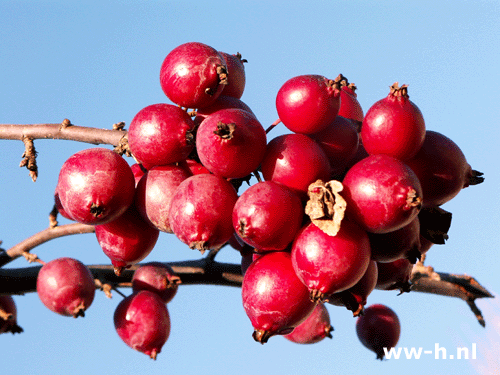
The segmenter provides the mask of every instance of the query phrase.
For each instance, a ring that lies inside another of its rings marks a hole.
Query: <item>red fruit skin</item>
[[[375,288],[377,283],[378,273],[378,269],[377,262],[371,260],[365,273],[361,279],[352,287],[346,290],[329,296],[327,302],[333,305],[339,306],[343,306],[352,311],[354,316],[357,316],[363,313],[368,297]]]
[[[141,164],[135,163],[131,165],[131,169],[134,175],[135,182],[136,188],[138,183],[142,177],[146,172],[145,168],[140,165]]]
[[[250,107],[241,100],[234,97],[224,95],[220,95],[215,102],[211,105],[197,110],[196,115],[194,119],[195,124],[198,125],[209,115],[222,109],[228,109],[232,108],[245,110],[256,117]]]
[[[333,122],[339,110],[340,104],[340,90],[332,85],[332,81],[320,75],[300,75],[292,78],[285,82],[279,90],[276,99],[276,108],[280,119],[287,128],[295,133],[308,134],[319,132]]]
[[[308,290],[298,278],[293,268],[290,253],[281,251],[267,253],[254,260],[246,271],[242,285],[242,293],[243,307],[255,330],[253,336],[255,340],[264,343],[272,336],[278,334],[288,334],[311,314],[316,304],[310,301]]]
[[[194,147],[193,133],[195,124],[187,112],[180,108],[170,104],[161,103],[147,106],[139,111],[134,117],[130,124],[128,134],[128,142],[132,153],[137,161],[150,167],[175,163],[186,159]]]
[[[61,257],[53,260],[43,265],[38,274],[36,287],[38,295],[43,304],[50,310],[63,316],[84,316],[84,311],[90,307],[93,301],[95,293],[95,285],[93,276],[87,267],[78,260],[67,257]]]
[[[157,294],[146,290],[141,290],[123,299],[118,305],[114,313],[114,324],[116,331],[121,339],[130,347],[155,359],[170,335],[171,325],[168,309],[165,304]]]
[[[148,290],[158,295],[165,304],[170,302],[175,296],[181,281],[170,266],[166,264],[158,262],[150,262],[140,266],[134,273],[132,279],[132,289],[134,293],[138,292],[141,290]]]
[[[346,214],[368,231],[374,233],[388,233],[409,224],[418,214],[422,205],[422,189],[416,175],[406,164],[390,156],[381,154],[379,155],[371,155],[363,159],[350,168],[342,182],[344,187],[343,196],[347,203]]]
[[[169,218],[171,229],[177,237],[191,248],[202,251],[219,247],[225,244],[230,238],[234,232],[232,221],[232,211],[238,197],[236,191],[230,182],[220,177],[209,174],[200,174],[188,178],[180,183],[172,197]]]
[[[194,42],[190,42],[181,45],[175,48],[167,55],[162,64],[160,71],[160,83],[163,91],[170,100],[181,107],[190,108],[200,108],[208,106],[214,102],[221,93],[224,87],[222,83],[218,72],[218,68],[223,68],[226,73],[228,71],[223,57],[213,48],[202,43]]]
[[[366,151],[370,154],[383,154],[391,156],[403,161],[410,159],[418,152],[424,141],[426,129],[424,120],[421,112],[417,106],[409,100],[407,95],[393,94],[391,88],[391,93],[385,98],[378,101],[369,108],[363,120],[361,131],[361,138]]]
[[[395,231],[380,234],[372,233],[368,234],[370,240],[372,259],[376,261],[385,263],[394,261],[403,258],[409,259],[411,263],[415,263],[417,259],[419,259],[421,255],[420,228],[420,222],[417,216],[410,223]]]
[[[65,218],[71,220],[75,220],[71,218],[71,217],[66,211],[62,205],[62,204],[59,197],[58,189],[56,186],[56,190],[54,194],[54,201],[55,207],[56,207],[59,214]]]
[[[171,202],[173,195],[180,183],[192,175],[192,174],[185,163],[179,163],[179,165],[169,165],[153,167],[142,177],[137,186],[135,197],[135,205],[143,218],[153,227],[163,232],[169,233],[173,233],[169,221],[169,213]]]
[[[375,304],[365,309],[364,314],[358,317],[356,324],[356,331],[359,339],[364,346],[377,354],[377,359],[383,360],[385,354],[383,348],[389,349],[396,346],[400,336],[401,328],[399,320],[394,311],[385,305]]]
[[[408,166],[413,170],[418,177],[421,183],[424,196],[423,206],[428,207],[439,206],[447,202],[456,196],[461,190],[469,185],[470,180],[473,176],[473,172],[463,153],[456,143],[449,138],[440,133],[433,131],[427,131],[423,145],[417,154],[411,159],[407,161]]]
[[[125,212],[133,201],[135,190],[135,181],[133,173],[128,163],[116,153],[108,149],[102,148],[91,148],[76,153],[66,160],[60,171],[57,189],[61,203],[68,215],[76,221],[86,224],[102,224],[113,220]]]
[[[287,340],[300,344],[313,344],[321,341],[326,337],[332,338],[331,332],[333,328],[330,323],[330,316],[324,304],[318,304],[310,315],[298,326],[290,333],[284,336]]]
[[[15,302],[11,295],[0,295],[0,309],[4,314],[8,314],[10,316],[4,319],[4,318],[0,316],[0,334],[9,332],[13,334],[23,332],[23,330],[17,323],[17,310]]]
[[[230,54],[223,52],[219,51],[226,63],[229,78],[228,80],[228,84],[224,86],[222,94],[228,96],[233,97],[239,99],[242,97],[244,91],[246,80],[244,62],[247,62],[241,58],[241,54]]]
[[[329,160],[332,169],[331,171],[332,175],[339,174],[344,171],[348,164],[354,157],[358,149],[359,141],[359,136],[357,131],[352,122],[346,118],[338,115],[333,122],[320,132],[308,135],[317,142],[325,153]]]
[[[258,168],[266,152],[267,140],[266,132],[258,120],[249,112],[239,109],[222,109],[206,117],[198,127],[196,139],[196,149],[201,163],[215,175],[230,179],[241,178],[247,176]]]
[[[291,243],[302,224],[304,208],[298,195],[285,186],[271,181],[263,181],[249,187],[237,200],[232,213],[232,219],[234,230],[241,239],[258,251],[268,251],[283,250]]]
[[[192,175],[203,174],[210,174],[211,172],[205,167],[200,163],[194,160],[190,159],[187,159],[183,162],[178,163],[178,166],[185,167],[190,171]]]
[[[411,287],[410,282],[413,266],[407,259],[403,258],[392,262],[386,263],[377,263],[378,273],[376,289],[383,290],[393,290],[398,289],[402,292],[409,292]]]
[[[358,123],[362,123],[364,117],[364,113],[360,104],[357,98],[357,94],[352,89],[347,86],[341,86],[341,102],[339,110],[338,115],[348,119],[350,119]]]
[[[370,247],[367,233],[354,223],[347,220],[343,220],[339,231],[334,237],[325,233],[312,223],[305,226],[297,235],[293,243],[291,251],[293,267],[298,277],[307,287],[311,294],[311,298],[324,301],[327,296],[347,289],[355,285],[365,273],[369,265],[370,259]],[[315,297],[319,291],[320,296]]]
[[[330,176],[330,164],[326,155],[317,142],[305,135],[299,134],[284,134],[273,139],[268,143],[266,152],[261,165],[261,169],[263,176],[266,181],[272,181],[280,183],[292,189],[300,196],[302,200],[307,200],[307,193],[309,185],[319,179],[324,181],[328,181]]]
[[[135,206],[131,206],[126,212],[116,219],[110,222],[95,227],[95,234],[98,242],[106,256],[110,259],[115,269],[115,273],[119,276],[124,268],[128,268],[144,259],[153,249],[159,237],[159,231],[143,219]]]

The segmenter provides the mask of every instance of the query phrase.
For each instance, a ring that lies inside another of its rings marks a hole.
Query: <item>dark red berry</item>
[[[175,273],[172,268],[167,264],[156,262],[151,262],[142,265],[138,268],[135,271],[132,278],[132,288],[135,293],[141,290],[148,290],[156,294],[166,303],[170,302],[176,294],[181,280]]]
[[[361,130],[361,136],[364,147],[369,154],[383,154],[391,156],[404,161],[409,159],[415,155],[419,150],[423,143],[425,135],[425,123],[421,112],[417,106],[409,100],[407,89],[407,85],[399,86],[396,82],[391,88],[389,95],[385,98],[377,102],[369,108],[364,118]]]
[[[422,190],[418,179],[414,172],[405,164],[399,160],[387,155],[371,155],[363,159],[350,168],[343,180],[344,191],[343,196],[347,203],[346,213],[366,230],[375,233],[387,233],[398,229],[410,223],[417,215],[422,205]]]
[[[288,129],[296,133],[309,134],[319,132],[333,122],[339,110],[340,104],[340,88],[339,84],[320,75],[300,75],[292,78],[285,82],[279,90],[276,99],[276,106],[279,118]]]
[[[77,221],[86,224],[102,224],[116,218],[126,211],[133,201],[135,190],[135,181],[133,173],[128,163],[119,155],[111,150],[103,148],[91,148],[76,153],[66,160],[60,171],[57,190],[61,203],[68,215]]]
[[[442,205],[457,195],[463,188],[480,183],[484,180],[482,173],[472,169],[458,145],[449,138],[440,133],[433,131],[427,131],[424,142],[418,153],[411,159],[406,162],[412,169],[418,177],[422,186],[424,196],[423,207],[430,207]]]
[[[357,94],[355,93],[356,87],[353,83],[349,83],[345,77],[341,75],[340,77],[341,93],[341,102],[339,110],[338,115],[344,117],[353,121],[356,125],[356,127],[360,127],[364,117],[364,114],[361,106],[357,98]]]
[[[36,287],[38,295],[43,304],[52,311],[64,316],[74,316],[72,317],[84,316],[85,309],[89,308],[93,301],[95,293],[95,285],[93,276],[87,267],[78,260],[66,257],[62,257],[53,260],[43,265],[38,274]]]
[[[11,295],[0,295],[0,334],[9,332],[13,334],[23,332],[23,330],[17,323],[17,310],[15,302]]]
[[[116,331],[121,339],[130,347],[155,359],[169,337],[171,326],[169,314],[166,306],[162,299],[155,293],[146,290],[142,290],[123,299],[118,305],[114,314],[114,323]]]
[[[376,353],[378,359],[382,360],[385,355],[384,349],[389,350],[396,345],[399,340],[401,328],[399,320],[394,311],[385,305],[378,304],[372,305],[365,309],[364,314],[358,317],[356,324],[356,331],[359,339],[364,346]]]
[[[244,59],[242,59],[242,55],[240,53],[234,54],[229,54],[224,52],[218,51],[223,57],[226,63],[228,76],[229,77],[227,85],[224,86],[223,91],[223,95],[230,96],[239,99],[242,97],[244,91],[246,80],[244,63],[248,62]]]
[[[224,58],[213,48],[202,43],[194,42],[190,42],[181,45],[175,48],[167,55],[162,64],[160,72],[160,83],[164,92],[172,102],[182,107],[189,108],[200,108],[208,106],[214,102],[221,93],[227,81],[227,68]]]
[[[413,266],[408,259],[403,258],[392,262],[386,263],[377,263],[378,273],[376,289],[385,290],[399,290],[401,293],[410,291],[411,287],[410,283]]]
[[[263,344],[273,335],[290,333],[293,329],[304,321],[312,312],[315,305],[309,298],[309,293],[307,289],[297,276],[293,268],[290,253],[281,251],[266,253],[254,261],[247,269],[242,284],[242,297],[244,309],[254,328],[253,338]]]
[[[271,181],[263,181],[249,187],[237,200],[233,210],[232,219],[234,228],[238,236],[242,238],[246,243],[260,251],[283,250],[291,243],[301,226],[304,212],[302,203],[298,195],[285,186]]]
[[[178,162],[186,159],[195,146],[193,133],[195,124],[187,112],[176,106],[169,104],[160,103],[148,106],[140,110],[135,116],[130,124],[128,135],[128,141],[130,149],[136,160],[150,168],[154,166],[170,164]]]

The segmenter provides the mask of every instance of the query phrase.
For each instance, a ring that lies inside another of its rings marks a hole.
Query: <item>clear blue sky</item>
[[[454,214],[448,244],[430,249],[427,262],[439,271],[471,274],[495,294],[500,291],[498,250],[499,200],[499,129],[500,3],[496,1],[292,1],[218,2],[197,1],[111,2],[5,1],[0,2],[0,123],[55,123],[67,118],[78,125],[107,128],[122,120],[128,124],[141,107],[167,101],[159,85],[159,68],[166,54],[177,45],[191,41],[203,42],[228,53],[240,52],[246,60],[247,85],[243,98],[266,127],[277,118],[274,102],[278,89],[287,79],[300,74],[320,74],[333,78],[342,73],[358,86],[358,98],[365,111],[376,101],[386,96],[392,82],[408,83],[411,100],[422,110],[428,129],[439,131],[454,140],[462,149],[472,167],[485,173],[486,183],[466,189],[443,207]],[[252,328],[242,308],[240,289],[202,286],[183,286],[169,306],[172,323],[172,333],[156,362],[124,345],[113,329],[112,314],[121,297],[117,295],[110,301],[100,292],[83,320],[60,317],[46,309],[35,294],[16,297],[23,335],[0,335],[0,360],[3,374],[197,374],[458,374],[491,374],[500,372],[499,348],[500,334],[500,304],[495,300],[477,302],[487,321],[486,329],[481,328],[463,300],[412,293],[397,297],[395,292],[373,292],[367,303],[385,303],[396,311],[403,327],[399,346],[433,350],[436,343],[450,351],[477,343],[476,361],[433,359],[375,361],[375,354],[364,348],[356,337],[353,318],[347,310],[329,306],[335,337],[312,346],[299,346],[276,336],[263,346],[252,340]],[[24,148],[21,142],[0,141],[1,221],[0,238],[5,249],[46,227],[59,168],[67,157],[89,145],[49,140],[36,142],[40,175],[35,184],[18,165]],[[35,251],[45,262],[60,256],[72,256],[89,264],[108,263],[93,234],[55,240],[40,247]],[[163,234],[148,260],[170,261],[200,258],[199,254],[180,244],[172,235]],[[220,254],[220,260],[238,262],[237,253],[227,249]],[[9,267],[29,266],[22,258],[11,263]],[[275,128],[271,137],[284,133],[283,127]]]

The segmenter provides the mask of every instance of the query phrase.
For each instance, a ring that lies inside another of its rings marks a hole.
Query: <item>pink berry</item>
[[[84,316],[84,311],[89,308],[93,301],[95,293],[95,286],[94,279],[89,269],[82,263],[78,260],[66,257],[62,257],[53,260],[43,265],[38,274],[36,287],[38,295],[43,304],[52,311],[64,316],[74,316],[72,317]]]
[[[187,112],[176,106],[169,104],[160,103],[148,106],[140,110],[133,119],[130,125],[128,133],[128,142],[132,153],[137,161],[145,165],[149,168],[153,166],[170,164],[178,162],[186,159],[194,147],[194,137],[193,133],[195,125],[193,121]]]
[[[230,238],[234,231],[232,223],[232,211],[238,197],[236,191],[230,182],[221,177],[210,174],[199,174],[186,179],[179,184],[172,198],[169,214],[169,223],[174,234],[183,242],[191,248],[202,251],[219,247],[225,244]]]
[[[214,102],[221,93],[227,81],[227,67],[224,58],[213,48],[202,43],[194,42],[190,42],[181,45],[175,48],[167,55],[162,64],[160,72],[160,83],[164,92],[172,102],[182,107],[189,108],[200,108],[208,106]]]
[[[324,304],[318,304],[310,315],[298,326],[290,333],[284,336],[287,340],[300,344],[313,344],[322,341],[325,337],[332,338],[331,332],[333,331],[333,327],[331,326],[329,313]]]
[[[126,211],[133,201],[135,190],[135,181],[133,173],[128,163],[119,155],[111,150],[103,148],[91,148],[76,153],[67,159],[60,170],[57,191],[62,205],[67,214],[75,220],[85,224],[102,224],[116,218]]]
[[[155,359],[162,349],[170,334],[171,324],[169,314],[165,304],[158,295],[147,290],[142,290],[123,299],[118,305],[114,314],[114,323],[116,331],[121,339],[130,347]]]

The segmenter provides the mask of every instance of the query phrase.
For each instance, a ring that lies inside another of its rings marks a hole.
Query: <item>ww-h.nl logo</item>
[[[470,351],[468,347],[457,347],[455,351],[448,353],[444,347],[440,347],[436,342],[434,350],[425,350],[421,347],[417,348],[414,347],[410,348],[405,347],[403,348],[383,348],[385,356],[388,360],[392,358],[397,359],[403,358],[410,359],[420,359],[422,355],[426,356],[433,355],[435,359],[476,359],[477,352],[476,343],[472,343]]]

